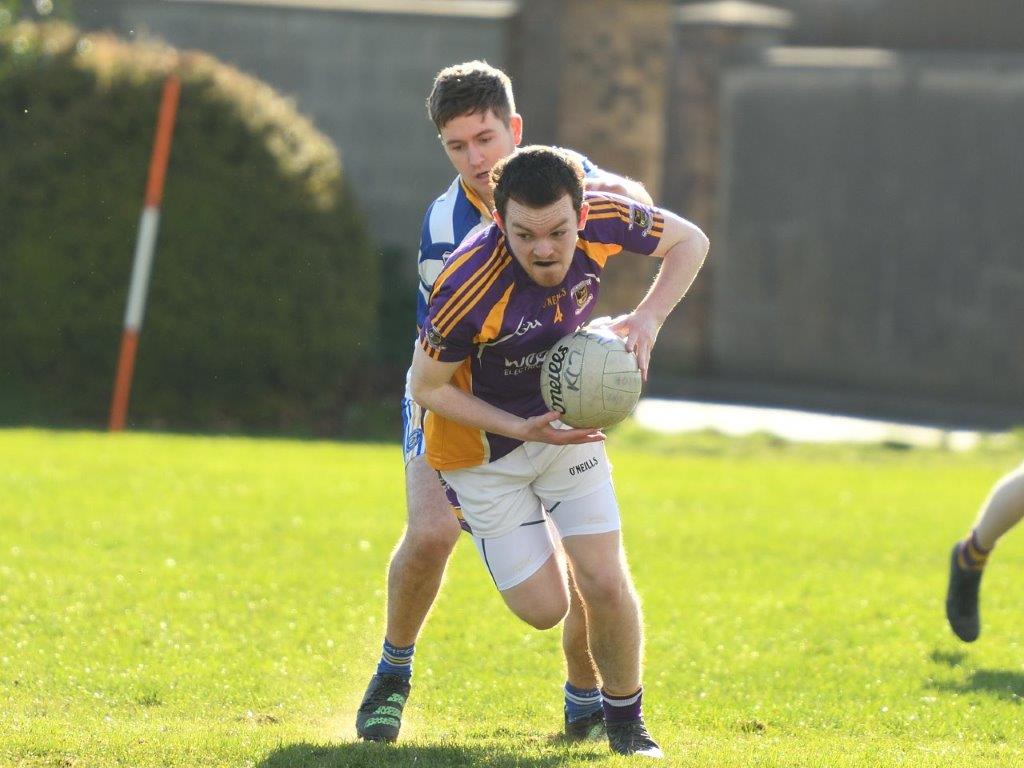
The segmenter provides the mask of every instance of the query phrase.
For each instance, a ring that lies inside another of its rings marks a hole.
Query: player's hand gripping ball
[[[626,351],[624,341],[612,332],[598,328],[584,328],[560,339],[548,351],[541,369],[541,391],[545,404],[552,410],[562,414],[560,420],[571,427],[582,428],[605,428],[618,423],[629,415],[637,404],[641,391],[642,380],[635,355]]]

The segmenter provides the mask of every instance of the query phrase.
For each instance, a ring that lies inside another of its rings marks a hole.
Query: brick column
[[[657,202],[663,175],[665,92],[671,52],[673,0],[522,0],[515,33],[513,74],[519,106],[525,118],[525,143],[552,143],[580,151],[604,169],[642,181]],[[615,260],[603,277],[598,313],[618,313],[632,308],[647,289],[656,268],[656,261],[627,257],[620,262]]]
[[[716,203],[720,167],[719,142],[723,129],[719,98],[723,74],[731,64],[760,57],[766,48],[780,43],[785,30],[792,26],[793,15],[777,8],[734,0],[679,6],[674,15],[675,31],[668,94],[662,204],[697,223],[713,239],[710,258],[682,306],[673,313],[659,337],[657,374],[671,376],[712,373],[710,320],[715,253]]]
[[[559,118],[559,138],[568,146],[586,152],[599,164],[618,173],[641,180],[655,196],[661,185],[666,80],[670,53],[672,4],[667,0],[567,0],[563,41],[566,51],[561,79],[561,106]]]

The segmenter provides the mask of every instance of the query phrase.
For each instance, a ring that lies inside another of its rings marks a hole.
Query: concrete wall
[[[860,46],[911,49],[936,49],[970,51],[1024,50],[1024,4],[1017,0],[767,0],[768,4],[794,12],[795,22],[786,39],[790,44],[814,46]],[[702,3],[706,0],[680,0],[681,6]]]
[[[409,273],[415,272],[414,256],[425,206],[449,184],[454,174],[438,143],[435,130],[426,115],[425,100],[437,70],[459,61],[482,57],[497,66],[506,66],[508,15],[500,12],[508,3],[495,3],[496,13],[476,16],[422,13],[377,13],[350,9],[372,3],[172,2],[165,0],[134,0],[122,3],[79,0],[78,19],[85,28],[110,27],[124,36],[156,36],[178,47],[204,50],[248,73],[257,76],[291,98],[340,149],[344,170],[368,215],[378,244],[402,246],[410,251]]]
[[[422,106],[436,70],[453,62],[481,57],[512,72],[529,142],[556,143],[582,150],[603,166],[645,180],[658,200],[692,218],[712,234],[712,258],[686,303],[663,331],[651,389],[660,393],[769,399],[878,412],[886,402],[892,415],[934,416],[953,404],[999,406],[1024,416],[1024,300],[1024,215],[1024,178],[1019,157],[1019,126],[1024,125],[1024,55],[908,52],[911,48],[1024,49],[1024,6],[1017,0],[933,0],[775,0],[795,13],[795,25],[771,19],[772,12],[731,2],[673,11],[673,0],[538,0],[465,2],[382,0],[77,0],[79,20],[84,27],[111,26],[124,35],[153,34],[178,46],[204,49],[288,93],[340,147],[345,168],[371,218],[378,242],[407,248],[399,286],[411,278],[422,209],[453,176]],[[610,269],[602,309],[620,312],[650,278],[641,267]],[[777,47],[780,41],[812,45],[893,46],[903,53]],[[695,374],[713,382],[694,389]],[[456,6],[476,14],[449,15]],[[750,19],[735,17],[746,6]]]
[[[664,167],[661,200],[666,207],[687,217],[712,235],[717,229],[718,188],[721,180],[720,145],[723,128],[720,94],[725,73],[733,66],[760,60],[765,50],[779,43],[790,21],[789,14],[764,7],[746,6],[744,14],[734,12],[735,5],[727,3],[677,9],[675,21],[666,102]],[[676,377],[710,373],[711,366],[711,288],[717,277],[717,244],[712,242],[712,254],[680,306],[669,317],[659,337],[659,376]]]
[[[1024,407],[1024,215],[1024,167],[1021,163],[1019,126],[1024,125],[1024,56],[882,55],[847,66],[803,64],[736,67],[724,79],[719,221],[715,232],[711,362],[715,375],[781,384],[853,390],[869,398],[898,396],[1016,408]],[[801,52],[776,51],[775,60],[804,56]]]

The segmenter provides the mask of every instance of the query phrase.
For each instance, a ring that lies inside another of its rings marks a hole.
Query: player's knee
[[[432,527],[410,527],[406,532],[404,544],[411,556],[418,560],[447,560],[451,553],[458,539],[460,529],[457,523],[453,526],[448,525]]]
[[[550,629],[558,625],[560,621],[564,618],[564,614],[560,615],[551,614],[539,617],[538,617],[532,621],[528,621],[529,624],[536,629],[543,631]]]
[[[568,610],[568,600],[561,604],[553,602],[544,605],[534,606],[519,613],[520,618],[533,627],[539,630],[546,630],[557,626],[564,618]]]
[[[569,598],[565,589],[559,590],[556,585],[542,584],[533,581],[501,593],[507,605],[517,617],[536,629],[545,630],[556,626],[567,614],[569,607]]]
[[[628,579],[619,569],[607,568],[584,574],[577,572],[576,577],[582,598],[588,606],[613,607],[618,606],[632,599],[632,593]]]

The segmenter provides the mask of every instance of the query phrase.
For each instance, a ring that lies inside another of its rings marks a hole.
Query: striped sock
[[[572,722],[588,716],[602,708],[601,692],[598,688],[582,689],[575,688],[567,681],[564,686],[565,704],[565,713],[567,721]]]
[[[412,677],[412,663],[415,644],[405,647],[394,646],[385,638],[383,645],[382,655],[377,670],[377,674],[386,674],[399,676],[408,679]]]
[[[961,570],[980,571],[985,567],[991,549],[987,550],[983,549],[978,543],[975,532],[973,530],[969,536],[960,542],[957,560]]]
[[[634,720],[642,717],[642,697],[643,691],[642,686],[635,693],[625,696],[612,696],[603,689],[601,691],[603,708],[606,722],[611,722],[627,720]]]

